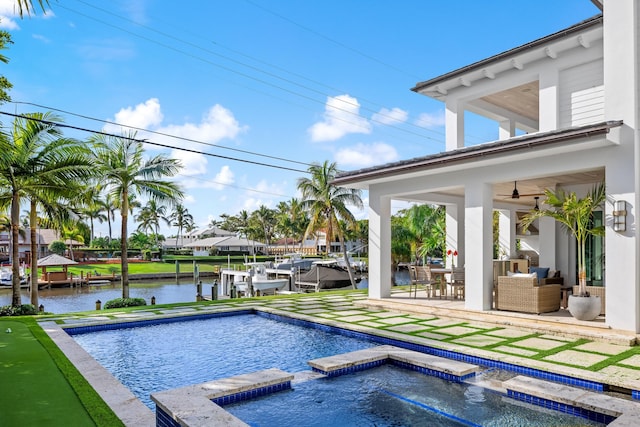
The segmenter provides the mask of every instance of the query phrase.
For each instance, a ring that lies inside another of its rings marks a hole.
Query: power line
[[[314,98],[246,73],[218,63],[213,62],[185,51],[118,26],[62,5],[57,5],[61,8],[116,29],[141,39],[212,65],[221,69],[307,100],[324,105],[325,101],[321,101]],[[165,33],[159,30],[131,20],[99,7],[89,4],[81,0],[75,0],[83,4],[165,37],[227,60],[268,76],[320,95],[331,97],[327,94],[265,70],[245,63],[178,38],[173,35]],[[414,131],[396,126],[380,120],[372,118],[371,121],[412,135],[442,143],[442,141]],[[442,136],[442,132],[422,127],[407,121],[406,124],[424,131],[435,133]],[[370,109],[365,106],[360,106],[365,110],[393,121],[394,117]],[[357,117],[361,117],[347,109],[334,106],[332,108]],[[361,127],[359,123],[352,122],[340,117],[334,117],[334,119]],[[343,101],[346,105],[358,106],[347,101]],[[297,76],[313,82],[305,77],[298,75]],[[382,106],[372,102],[375,105]]]
[[[256,165],[302,173],[310,173],[306,171],[292,168],[260,162],[209,153],[182,147],[175,147],[170,145],[154,142],[144,139],[131,138],[102,131],[98,131],[72,125],[46,120],[28,117],[28,116],[0,111],[0,114],[22,119],[40,122],[48,125],[80,131],[95,134],[118,138],[123,138],[140,143],[152,145],[164,148],[174,149],[187,152],[228,160]]]
[[[249,151],[201,141],[193,139],[147,129],[118,123],[64,110],[36,103],[19,101],[10,101],[11,103],[18,104],[29,105],[63,113],[89,120],[136,130],[158,135],[209,146],[215,148],[219,148],[257,156],[264,157],[287,162],[294,163],[306,166],[311,166],[311,164],[294,160]]]

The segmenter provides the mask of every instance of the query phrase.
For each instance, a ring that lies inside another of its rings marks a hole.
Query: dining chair
[[[465,271],[463,267],[454,267],[450,276],[449,284],[451,288],[453,298],[459,298],[464,299],[465,295]]]
[[[414,292],[414,298],[418,297],[417,296],[418,287],[424,287],[428,297],[431,298],[433,295],[434,288],[433,287],[435,283],[432,278],[430,266],[418,266],[412,265],[410,267],[411,275],[411,279],[409,291],[411,296],[412,289]]]

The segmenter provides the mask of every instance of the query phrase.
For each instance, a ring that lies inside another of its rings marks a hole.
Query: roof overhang
[[[602,39],[603,16],[600,14],[563,30],[458,69],[429,80],[417,84],[411,90],[439,100],[444,100],[447,94],[453,90],[470,86],[475,82],[485,79],[495,79],[498,74],[515,69],[523,69],[530,63],[545,58],[556,58],[559,53],[578,48],[588,48],[597,40]]]
[[[506,156],[515,157],[529,155],[533,150],[552,149],[569,152],[579,148],[574,143],[581,141],[580,149],[585,149],[590,144],[600,146],[604,144],[615,144],[601,137],[609,133],[610,129],[620,127],[623,121],[607,121],[583,126],[519,136],[510,139],[481,144],[412,159],[354,171],[346,172],[337,175],[333,182],[333,185],[364,189],[368,189],[369,185],[391,180],[400,176],[406,177],[412,174],[419,174],[427,170],[455,167],[467,167],[470,162],[474,162],[474,167],[478,161],[489,162],[503,162]]]

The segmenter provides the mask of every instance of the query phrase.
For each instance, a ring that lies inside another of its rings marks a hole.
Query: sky
[[[418,83],[553,33],[600,13],[590,0],[485,1],[469,0],[306,0],[193,0],[179,3],[159,0],[52,0],[47,12],[19,18],[14,0],[0,0],[0,27],[10,33],[14,43],[2,52],[10,61],[0,65],[0,71],[14,86],[10,93],[13,102],[0,105],[0,111],[13,114],[52,111],[63,117],[65,123],[82,129],[122,134],[125,125],[137,128],[137,137],[163,146],[144,144],[148,155],[162,154],[180,160],[184,168],[175,179],[186,194],[183,203],[201,229],[224,214],[235,215],[242,210],[252,211],[263,205],[274,209],[278,203],[300,197],[296,184],[312,163],[335,162],[341,172],[444,152],[444,104],[409,90]],[[465,119],[467,145],[498,139],[497,125],[472,116]],[[358,219],[367,219],[368,194],[364,193],[364,210],[351,209]],[[65,135],[86,140],[91,134],[83,131],[65,131]],[[107,224],[96,224],[96,237],[108,235]],[[166,237],[178,231],[163,224],[160,230]],[[0,114],[0,122],[6,127],[13,118]],[[114,237],[120,232],[116,221]]]

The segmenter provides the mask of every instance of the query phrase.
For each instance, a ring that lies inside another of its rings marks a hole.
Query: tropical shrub
[[[31,315],[35,315],[39,313],[36,307],[30,304],[23,304],[16,307],[9,305],[0,307],[0,316],[14,316]]]
[[[128,307],[141,306],[146,306],[146,301],[142,298],[118,298],[106,302],[104,306],[105,309],[118,308]]]

